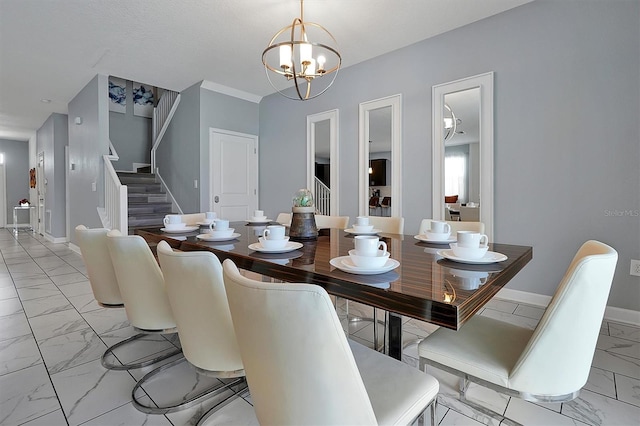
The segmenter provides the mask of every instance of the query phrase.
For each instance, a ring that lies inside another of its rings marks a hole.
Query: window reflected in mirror
[[[391,129],[392,115],[391,106],[387,106],[369,111],[369,198],[369,215],[376,216],[390,216],[391,184],[391,143],[392,133]]]

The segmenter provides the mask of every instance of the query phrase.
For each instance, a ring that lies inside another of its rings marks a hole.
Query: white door
[[[210,129],[210,162],[211,178],[210,187],[211,191],[210,204],[211,211],[216,212],[218,217],[233,221],[240,221],[245,220],[253,215],[253,211],[257,209],[257,178],[258,174],[257,149],[257,136],[216,129]]]
[[[45,233],[45,200],[46,186],[44,168],[44,152],[38,153],[38,160],[36,172],[36,184],[38,201],[37,199],[37,221],[38,219],[37,227],[32,224],[32,227],[37,230],[37,234],[44,235]]]

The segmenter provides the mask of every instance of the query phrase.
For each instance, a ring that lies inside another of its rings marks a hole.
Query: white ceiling
[[[0,0],[0,138],[27,139],[53,112],[67,113],[67,103],[99,72],[178,91],[204,80],[260,96],[274,93],[263,72],[261,53],[273,35],[299,15],[299,0]],[[320,23],[335,36],[346,67],[526,3],[530,0],[305,0],[305,20]],[[51,103],[43,103],[40,99],[50,99]]]

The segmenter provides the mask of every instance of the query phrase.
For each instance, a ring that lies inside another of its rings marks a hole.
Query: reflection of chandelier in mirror
[[[459,132],[456,127],[461,124],[462,120],[459,118],[457,118],[455,114],[449,105],[445,103],[444,106],[447,111],[448,111],[450,116],[445,115],[444,120],[444,125],[445,133],[444,140],[447,141],[451,139],[456,134],[464,134],[464,131],[460,130]]]
[[[320,24],[303,21],[303,0],[300,0],[300,17],[294,19],[292,24],[279,30],[270,41],[268,47],[263,51],[262,60],[270,83],[278,92],[289,99],[300,100],[312,99],[322,94],[333,84],[341,64],[341,56],[338,51],[335,38]],[[295,87],[297,96],[293,97],[282,92],[291,87],[291,81]],[[276,74],[276,79],[271,78],[272,73]]]

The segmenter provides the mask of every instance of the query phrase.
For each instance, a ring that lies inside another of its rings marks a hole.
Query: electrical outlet
[[[640,260],[636,260],[632,259],[630,263],[631,264],[630,269],[630,273],[631,275],[640,276]]]

